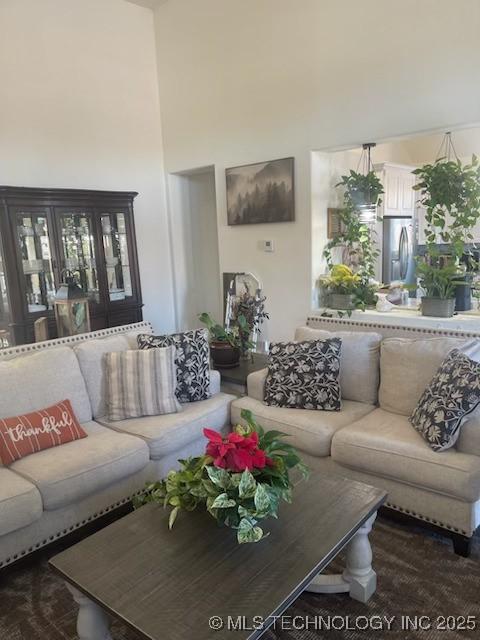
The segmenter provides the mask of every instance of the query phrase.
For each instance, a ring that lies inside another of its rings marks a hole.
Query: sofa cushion
[[[0,417],[8,417],[31,412],[67,399],[71,402],[75,414],[80,423],[91,421],[92,413],[90,402],[85,384],[78,361],[72,349],[68,347],[58,347],[0,362]]]
[[[60,403],[40,410],[19,416],[7,418],[0,418],[0,459],[3,464],[10,464],[14,461],[44,449],[59,446],[68,442],[86,437],[87,435],[80,425],[74,413],[69,400],[65,400]]]
[[[367,332],[343,331],[330,332],[325,330],[313,329],[309,327],[299,327],[295,333],[295,341],[322,339],[333,337],[340,338],[342,342],[340,361],[340,381],[342,398],[369,404],[376,404],[378,397],[380,348],[382,337],[379,333]]]
[[[138,350],[130,350],[105,354],[107,385],[107,420],[116,421],[145,416],[154,416],[181,412],[181,406],[176,397],[177,382],[175,360],[176,350],[174,346],[144,351]]]
[[[17,461],[9,468],[37,486],[41,494],[45,510],[54,510],[71,504],[107,487],[145,467],[149,461],[148,448],[142,440],[125,434],[116,433],[95,422],[90,422],[81,425],[88,434],[87,438],[68,443],[59,448],[47,449]]]
[[[268,374],[268,368],[265,368],[254,372],[248,375],[247,380],[247,392],[249,397],[257,400],[263,403],[264,397],[264,391],[266,378]]]
[[[410,419],[411,423],[434,451],[441,451],[452,447],[458,438],[461,425],[476,409],[480,404],[480,365],[455,348],[448,354],[430,383],[422,395]]]
[[[447,355],[453,348],[462,346],[466,342],[464,338],[440,338],[409,339],[401,338],[387,338],[381,343],[380,358],[380,375],[379,406],[386,411],[410,416],[414,410],[421,396]]]
[[[480,417],[477,410],[473,415],[464,422],[461,427],[459,436],[455,446],[456,446],[457,451],[473,455],[480,456]]]
[[[150,416],[110,422],[105,418],[100,419],[102,424],[118,431],[140,437],[148,444],[151,459],[159,459],[175,451],[182,457],[182,448],[189,443],[201,437],[205,427],[218,430],[230,423],[230,404],[235,396],[220,393],[206,400],[183,404],[181,413],[156,416]]]
[[[341,340],[337,338],[297,342],[278,342],[271,345],[268,361],[268,372],[265,384],[265,390],[264,401],[270,406],[331,411],[339,411],[341,407],[341,393],[339,381]]]
[[[336,433],[332,442],[332,457],[334,461],[346,467],[366,473],[399,481],[409,485],[433,491],[469,502],[474,502],[480,498],[480,458],[451,449],[441,452],[434,452],[418,433],[412,427],[407,417],[387,412],[382,409],[377,409],[370,414]]]
[[[177,377],[177,385],[176,394],[179,401],[185,403],[203,400],[210,397],[210,349],[207,329],[197,329],[180,333],[157,336],[146,334],[138,335],[138,345],[141,350],[174,346],[176,350],[176,356],[175,360]]]
[[[327,412],[312,410],[269,407],[262,402],[250,397],[244,397],[233,402],[231,418],[232,424],[243,423],[241,416],[242,409],[250,410],[260,425],[266,429],[280,430],[290,435],[288,442],[299,449],[315,456],[329,456],[332,438],[336,431],[350,424],[374,410],[374,406],[347,400],[342,402],[342,410],[338,412]]]
[[[97,339],[87,340],[74,347],[74,351],[78,359],[81,371],[85,381],[91,404],[93,417],[96,419],[106,415],[106,380],[104,356],[107,353],[125,351],[131,349],[136,349],[136,334],[131,339],[126,335],[116,335],[101,339]]]
[[[40,518],[43,512],[42,499],[38,490],[35,486],[19,475],[8,469],[0,467],[0,536],[4,535],[21,528],[29,525]]]

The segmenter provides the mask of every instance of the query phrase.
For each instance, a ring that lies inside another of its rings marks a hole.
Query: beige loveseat
[[[0,351],[0,417],[14,416],[45,407],[65,399],[70,399],[74,410],[88,437],[27,456],[6,467],[0,466],[0,568],[127,502],[142,489],[146,481],[163,477],[180,457],[199,454],[204,448],[203,428],[224,429],[229,423],[231,396],[220,392],[219,372],[211,371],[211,397],[206,400],[183,405],[181,413],[108,423],[105,416],[104,379],[102,357],[105,352],[136,348],[136,335],[152,331],[147,322],[79,336]]]
[[[335,336],[342,337],[341,371],[342,411],[333,412],[267,407],[263,401],[263,390],[267,369],[251,374],[248,379],[248,395],[232,403],[232,423],[241,422],[241,409],[250,409],[264,427],[279,429],[291,435],[291,443],[303,451],[310,465],[324,470],[328,473],[336,473],[380,487],[388,491],[388,507],[445,529],[451,533],[456,552],[468,555],[470,539],[480,522],[480,419],[473,416],[462,426],[460,436],[454,448],[439,453],[433,451],[411,425],[408,420],[419,398],[449,350],[466,342],[463,338],[382,338],[380,334],[342,331],[331,332],[304,327],[296,330],[295,341]]]

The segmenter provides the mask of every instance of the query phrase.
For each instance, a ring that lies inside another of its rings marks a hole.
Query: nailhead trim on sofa
[[[359,321],[355,319],[349,318],[326,317],[318,315],[307,316],[307,326],[313,328],[324,329],[332,331],[346,329],[353,331],[365,329],[375,330],[382,335],[382,330],[388,330],[390,338],[392,331],[402,333],[402,338],[406,334],[411,334],[413,338],[418,336],[433,337],[476,338],[480,338],[480,332],[416,327],[377,323],[372,321]],[[453,532],[461,534],[468,537],[470,533],[419,513],[404,508],[387,501],[384,506]]]
[[[152,325],[146,321],[133,324],[118,326],[83,334],[45,341],[36,343],[21,345],[0,350],[0,360],[9,360],[16,356],[28,353],[35,352],[64,345],[72,345],[88,340],[106,337],[113,335],[122,334],[138,331],[148,333],[152,332]],[[31,552],[41,548],[52,542],[123,505],[129,502],[136,496],[140,495],[144,490],[139,491],[102,509],[96,513],[72,525],[66,529],[61,530],[29,548],[22,551],[3,561],[0,561],[0,568],[5,567]]]
[[[138,331],[140,332],[144,331],[148,333],[152,332],[152,325],[148,322],[140,322],[134,324],[118,326],[77,335],[35,343],[21,345],[4,349],[0,349],[0,360],[7,360],[19,355],[56,347],[63,345],[73,345],[88,340],[106,337],[113,335]]]
[[[133,498],[142,494],[144,490],[139,490],[133,494],[102,509],[90,516],[72,525],[66,529],[61,530],[38,543],[8,558],[4,561],[0,561],[0,569],[5,567],[22,557],[49,544],[55,540],[60,538],[77,529],[97,519],[123,505],[133,500]]]
[[[428,517],[411,510],[406,509],[387,501],[384,506],[405,514],[435,525],[451,531],[457,533],[461,534],[468,537],[470,534],[463,530],[453,527],[435,519],[432,519]]]

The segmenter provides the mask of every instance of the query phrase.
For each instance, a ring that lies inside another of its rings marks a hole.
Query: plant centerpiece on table
[[[269,319],[269,315],[265,310],[265,306],[266,296],[260,295],[260,289],[253,295],[248,285],[245,281],[243,292],[234,303],[232,309],[232,324],[238,326],[239,331],[241,354],[243,357],[247,357],[249,351],[252,347],[252,336],[257,333],[261,332],[260,328],[265,319]]]
[[[449,133],[444,140],[446,156],[438,158],[433,164],[427,164],[413,171],[419,180],[413,188],[421,193],[419,201],[425,209],[425,228],[426,250],[425,255],[417,260],[417,273],[426,295],[422,299],[422,315],[448,317],[453,315],[455,308],[455,294],[457,286],[465,286],[466,269],[459,263],[465,252],[465,245],[473,240],[472,230],[480,218],[480,165],[477,157],[473,154],[471,163],[463,164],[456,156]],[[438,244],[450,244],[450,253],[442,256]],[[455,160],[449,159],[452,151],[455,155]]]
[[[238,366],[241,352],[242,340],[240,333],[242,326],[244,332],[247,331],[247,324],[244,316],[238,316],[236,325],[230,328],[225,328],[221,325],[215,322],[206,311],[199,315],[199,320],[208,328],[210,339],[210,351],[214,365],[220,368],[230,368]]]
[[[173,507],[169,519],[169,527],[172,528],[180,510],[191,511],[199,508],[204,509],[220,524],[236,530],[238,543],[257,542],[267,536],[258,523],[268,517],[277,517],[280,500],[291,502],[293,485],[290,476],[291,470],[298,470],[306,479],[308,470],[293,447],[284,442],[285,433],[277,431],[266,431],[254,420],[250,411],[243,410],[241,415],[247,426],[238,425],[226,437],[213,430],[204,429],[204,434],[208,440],[205,455],[180,461],[180,470],[169,472],[165,480],[147,485],[145,494],[138,499],[135,506],[140,506],[149,502],[158,502]]]
[[[376,302],[376,292],[380,286],[374,280],[376,263],[379,253],[376,241],[376,233],[373,223],[377,222],[377,208],[381,203],[381,196],[384,192],[383,186],[371,163],[370,154],[371,142],[364,146],[364,173],[351,170],[348,175],[343,175],[340,182],[335,187],[344,189],[344,203],[339,212],[341,231],[331,240],[327,244],[323,254],[326,260],[330,275],[334,279],[346,266],[351,269],[356,277],[354,283],[349,282],[351,304],[347,309],[357,308],[363,310],[368,306],[373,306]],[[335,248],[342,248],[350,265],[335,265],[333,255]],[[327,292],[332,290],[332,285],[326,278],[327,286]],[[332,304],[329,300],[328,305],[335,309],[335,297]],[[340,267],[340,271],[333,272],[334,267]],[[325,279],[321,279],[321,284],[325,283]]]

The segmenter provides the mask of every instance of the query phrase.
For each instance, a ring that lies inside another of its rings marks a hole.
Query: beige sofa
[[[388,507],[446,530],[451,533],[456,552],[468,555],[471,537],[480,523],[480,418],[473,416],[463,426],[455,447],[440,453],[434,452],[413,428],[408,419],[420,396],[449,350],[466,342],[464,338],[382,338],[380,334],[342,331],[330,332],[304,327],[296,331],[295,340],[305,340],[336,335],[342,338],[341,381],[343,404],[340,413],[270,407],[263,403],[263,390],[267,369],[249,375],[247,396],[232,403],[232,423],[241,422],[241,409],[250,409],[264,427],[278,429],[290,434],[292,443],[302,451],[310,464],[331,473],[336,473],[380,487],[388,491]]]
[[[136,348],[136,334],[152,331],[148,323],[105,330],[82,336],[57,340],[0,351],[0,417],[17,415],[50,405],[67,398],[71,400],[74,411],[89,437],[30,455],[6,467],[0,466],[0,568],[127,502],[141,491],[146,481],[163,477],[180,457],[199,454],[204,448],[203,427],[224,430],[229,423],[231,396],[220,392],[219,372],[211,371],[211,397],[207,400],[183,405],[181,413],[108,423],[105,416],[104,381],[102,356],[105,352]]]

